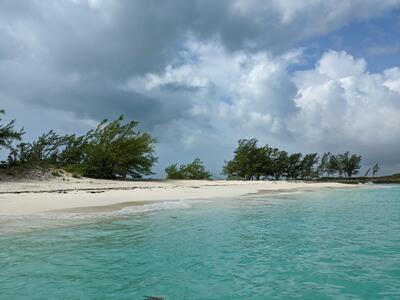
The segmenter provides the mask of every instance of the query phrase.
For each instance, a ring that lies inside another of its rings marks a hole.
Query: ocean
[[[46,214],[27,216],[0,215],[0,299],[143,299],[147,296],[155,296],[167,299],[400,299],[400,187],[386,186],[365,186],[355,189],[330,189],[253,195],[239,198],[201,201],[180,200],[127,208],[113,213],[85,214]]]

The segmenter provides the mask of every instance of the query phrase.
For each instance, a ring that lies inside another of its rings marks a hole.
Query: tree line
[[[337,176],[350,178],[358,173],[361,167],[362,156],[357,154],[352,154],[348,151],[341,154],[324,153],[320,158],[317,153],[310,153],[303,156],[302,153],[294,153],[290,154],[286,151],[271,147],[269,145],[259,146],[256,138],[244,139],[239,140],[237,148],[235,149],[233,159],[226,161],[222,173],[230,178],[241,178],[247,180],[270,179],[274,179],[278,180],[284,178],[293,180],[296,179],[310,179],[327,176]]]
[[[1,116],[5,111],[0,109],[0,148],[9,150],[8,158],[0,163],[0,167],[4,168],[17,167],[35,167],[39,166],[61,168],[67,171],[88,177],[99,178],[140,178],[145,175],[153,174],[151,170],[157,159],[155,155],[155,147],[156,141],[150,134],[136,130],[139,122],[133,121],[126,122],[122,116],[113,121],[104,120],[98,124],[96,128],[83,135],[59,135],[52,130],[40,136],[33,142],[23,141],[24,130],[15,130],[15,120],[2,124]],[[314,178],[340,176],[350,178],[360,172],[362,156],[348,152],[336,154],[328,152],[320,156],[316,153],[292,153],[265,145],[260,147],[256,138],[239,140],[232,159],[225,162],[221,173],[232,179],[256,180],[263,179],[296,179],[309,180]],[[186,164],[172,164],[165,169],[167,179],[212,179],[212,173],[206,169],[202,161],[197,157],[193,162]],[[367,169],[366,176],[371,172],[374,176],[380,168],[376,163],[372,168]]]
[[[0,148],[5,148],[10,151],[7,160],[1,162],[1,168],[20,167],[51,167],[60,168],[87,177],[110,179],[120,177],[140,178],[144,175],[152,175],[151,168],[157,160],[155,156],[155,145],[156,141],[149,133],[142,133],[136,130],[138,122],[133,121],[125,122],[122,116],[113,121],[104,120],[98,124],[96,128],[83,135],[59,135],[52,130],[42,135],[32,142],[22,141],[23,130],[15,130],[15,120],[3,125],[0,118]],[[13,142],[19,142],[14,147]]]

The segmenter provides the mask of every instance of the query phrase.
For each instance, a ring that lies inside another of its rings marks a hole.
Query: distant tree
[[[291,155],[290,155],[288,159],[287,176],[288,178],[293,179],[298,179],[301,173],[301,162],[302,154],[300,153],[295,153]]]
[[[333,154],[330,154],[329,156],[329,160],[327,164],[327,170],[328,176],[334,176],[337,172],[341,173],[341,171],[339,161],[337,156]]]
[[[13,142],[21,140],[23,134],[24,134],[23,130],[18,131],[14,129],[15,123],[15,119],[10,122],[6,124],[1,124],[2,120],[0,117],[0,149],[3,148],[11,149],[12,145]],[[0,115],[2,115],[6,112],[4,110],[0,110]]]
[[[368,168],[364,176],[364,177],[368,177],[369,174],[371,170],[371,166],[370,168]]]
[[[168,166],[165,170],[165,171],[167,175],[166,179],[185,179],[185,175],[178,167],[176,163]]]
[[[173,164],[167,167],[165,171],[167,175],[167,179],[186,179],[203,180],[203,179],[207,180],[211,179],[212,175],[210,171],[206,171],[202,161],[198,157],[191,163],[181,165],[178,169],[177,164]]]
[[[316,177],[317,173],[317,170],[315,170],[314,166],[318,163],[319,159],[317,153],[312,153],[304,156],[300,164],[300,177],[303,179],[310,179]]]
[[[261,153],[263,152],[257,145],[257,139],[254,138],[250,139],[242,139],[238,141],[238,146],[234,152],[234,157],[231,161],[227,161],[223,169],[223,174],[230,176],[236,176],[245,178],[247,180],[256,179],[257,174],[263,173],[261,172],[262,165],[260,162],[259,158],[262,157]]]
[[[372,170],[373,170],[372,173],[374,177],[378,172],[380,169],[379,165],[378,164],[377,162],[373,167]]]
[[[261,146],[257,145],[257,139],[243,139],[239,140],[238,145],[234,152],[234,156],[232,160],[226,161],[222,172],[229,177],[233,178],[242,178],[246,180],[275,178],[277,180],[283,177],[290,179],[308,179],[317,178],[324,175],[333,176],[337,174],[341,177],[344,175],[350,177],[358,173],[360,168],[361,156],[356,154],[350,155],[350,152],[335,155],[329,152],[323,154],[320,160],[318,153],[313,153],[307,154],[303,157],[301,153],[297,153],[289,154],[285,151],[270,147],[269,145]],[[171,172],[179,171],[175,164],[171,168]]]
[[[279,179],[284,176],[288,176],[287,175],[289,163],[289,156],[287,152],[285,151],[278,151],[274,157],[274,170],[273,174],[274,178],[278,180]]]
[[[319,166],[318,164],[317,170],[319,174],[320,177],[323,177],[325,173],[326,174],[327,174],[329,170],[329,161],[331,154],[329,151],[328,153],[324,153],[321,158],[320,161]]]
[[[353,154],[351,156],[349,151],[348,151],[343,154],[339,155],[339,163],[341,172],[345,174],[348,178],[352,177],[354,175],[358,174],[360,167],[361,169],[361,164],[360,164],[362,159],[361,155]]]

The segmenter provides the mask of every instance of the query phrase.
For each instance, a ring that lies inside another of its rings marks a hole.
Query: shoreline
[[[116,211],[129,206],[150,204],[155,202],[183,200],[209,199],[244,196],[254,194],[276,192],[286,192],[290,191],[329,188],[353,188],[359,186],[332,182],[315,182],[262,181],[231,181],[219,180],[213,181],[191,180],[157,181],[131,181],[99,180],[84,178],[67,181],[59,180],[16,182],[0,182],[0,215],[8,215],[12,214],[19,215],[42,213],[76,213],[95,212]]]

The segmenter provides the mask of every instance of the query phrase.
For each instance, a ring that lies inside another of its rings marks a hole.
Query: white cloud
[[[319,73],[335,79],[344,78],[350,76],[358,76],[362,74],[366,71],[366,63],[364,59],[356,59],[351,56],[344,51],[339,52],[333,51],[327,51],[318,62],[316,69]]]
[[[252,53],[241,51],[230,53],[226,51],[216,39],[206,44],[190,40],[180,55],[180,59],[173,65],[168,65],[163,72],[149,74],[129,80],[125,87],[144,93],[148,96],[166,94],[190,103],[185,117],[178,122],[174,121],[168,129],[185,135],[191,132],[197,135],[196,139],[189,137],[191,146],[204,143],[224,144],[225,139],[230,143],[238,138],[256,136],[262,140],[305,148],[310,147],[317,151],[350,149],[368,154],[369,148],[380,147],[392,149],[388,155],[393,155],[400,149],[400,72],[398,68],[389,69],[379,74],[369,74],[364,58],[355,58],[346,52],[326,51],[314,67],[300,72],[291,73],[287,70],[303,58],[301,52],[295,52],[276,57],[264,52]],[[180,89],[172,89],[175,84]]]
[[[397,68],[386,70],[382,73],[371,74],[367,71],[365,61],[361,59],[355,59],[350,55],[343,52],[329,51],[322,56],[315,69],[295,73],[294,78],[298,91],[295,101],[300,113],[292,121],[291,130],[296,131],[297,135],[315,144],[320,143],[332,144],[338,147],[350,147],[362,149],[367,152],[369,147],[379,147],[393,150],[392,156],[396,154],[400,147],[400,96],[400,92],[397,88],[400,77],[400,73]]]
[[[388,69],[384,71],[384,76],[385,80],[384,81],[384,85],[388,87],[391,90],[395,92],[400,93],[400,68],[398,67],[393,67],[395,68]]]
[[[135,77],[127,81],[123,88],[136,91],[151,97],[169,94],[184,101],[189,101],[191,105],[187,111],[187,118],[201,123],[210,125],[218,130],[226,131],[226,126],[248,132],[254,130],[266,133],[277,134],[285,134],[284,120],[292,114],[294,109],[293,98],[295,94],[295,88],[286,68],[289,61],[296,61],[301,52],[295,51],[275,58],[268,54],[263,52],[253,54],[240,51],[229,53],[222,47],[218,40],[213,40],[207,43],[200,43],[190,38],[181,54],[179,61],[175,66],[169,64],[162,73],[158,74],[151,73],[141,77]],[[172,87],[179,86],[178,90]]]

